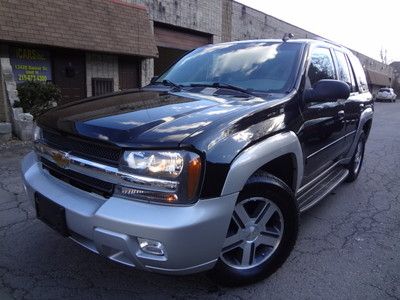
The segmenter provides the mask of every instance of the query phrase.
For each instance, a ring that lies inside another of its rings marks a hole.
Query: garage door
[[[182,50],[191,50],[198,47],[212,42],[212,37],[211,35],[194,31],[186,30],[176,27],[172,27],[160,24],[154,24],[154,32],[157,46],[159,47],[179,49]]]
[[[164,71],[186,53],[195,48],[212,43],[212,35],[189,30],[185,30],[180,28],[155,23],[154,28],[154,32],[159,54],[159,57],[154,60],[154,75],[157,76],[161,75]]]

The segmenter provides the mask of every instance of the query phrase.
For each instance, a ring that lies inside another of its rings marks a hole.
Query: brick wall
[[[129,0],[122,0],[128,3],[132,3],[145,5],[148,9],[150,18],[155,21],[180,27],[186,28],[216,35],[220,39],[221,35],[222,17],[221,19],[222,9],[222,0],[217,0],[213,1],[207,0]]]
[[[222,0],[217,0],[213,1],[207,0],[186,0],[182,1],[178,0],[121,0],[130,4],[138,4],[146,6],[151,20],[162,23],[206,33],[212,34],[214,43],[221,42],[223,26],[222,22],[223,5]],[[141,80],[142,86],[148,84],[153,76],[153,71],[154,65],[153,59],[146,59],[142,61]]]
[[[187,0],[183,1],[175,0],[121,0],[129,3],[140,4],[146,6],[149,12],[150,18],[154,21],[191,29],[212,34],[214,43],[236,40],[267,38],[282,38],[285,33],[293,33],[296,38],[321,38],[320,36],[291,24],[231,0]],[[393,78],[393,73],[392,68],[380,62],[355,51],[353,51],[359,58],[362,64],[368,69],[384,74],[389,77]],[[148,71],[145,66],[141,71],[145,71],[149,74],[143,82],[147,82],[151,76],[152,71]]]
[[[353,50],[353,52],[359,59],[362,65],[366,68],[373,71],[386,74],[392,78],[393,78],[393,71],[392,67],[381,62],[371,58],[363,54]]]
[[[232,25],[232,40],[254,39],[263,38],[282,38],[285,33],[293,33],[296,38],[314,38],[318,36],[291,24],[287,23],[272,16],[267,15],[261,12],[248,7],[236,2],[233,2]]]
[[[233,6],[233,2],[230,0],[222,0],[222,13],[221,18],[222,16],[221,37],[221,41],[223,42],[227,42],[232,40],[232,20]]]
[[[86,70],[87,92],[88,97],[92,96],[92,78],[114,78],[114,91],[118,91],[119,89],[118,59],[117,55],[112,55],[93,53],[86,53]]]
[[[285,33],[293,33],[296,38],[322,38],[322,37],[269,15],[248,7],[236,2],[233,2],[232,17],[232,40],[254,39],[265,38],[282,38]],[[389,66],[356,51],[352,52],[359,58],[361,63],[365,68],[385,75],[388,77],[393,78],[393,69]]]
[[[96,51],[153,57],[157,55],[154,38],[150,30],[150,22],[148,14],[143,6],[129,6],[117,0],[71,0],[67,1],[41,0],[1,0],[0,9],[0,39],[10,41],[38,44],[91,51]]]

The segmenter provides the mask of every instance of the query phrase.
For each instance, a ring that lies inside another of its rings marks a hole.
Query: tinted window
[[[335,51],[336,57],[337,57],[338,73],[338,79],[350,84],[351,84],[351,80],[350,73],[345,55],[344,53],[337,51]]]
[[[338,75],[338,79],[348,83],[351,89],[351,92],[356,92],[357,90],[357,85],[356,85],[354,76],[347,57],[343,52],[337,51],[335,49],[335,54],[337,59]]]
[[[197,49],[185,56],[157,80],[159,82],[166,79],[178,84],[184,85],[197,84],[211,84],[217,82],[230,84],[238,86],[242,88],[263,92],[287,92],[294,84],[298,67],[300,52],[303,46],[299,43],[265,42],[249,42],[245,43],[231,43],[207,46]]]
[[[311,85],[313,85],[317,82],[322,79],[335,79],[335,74],[332,57],[329,49],[325,48],[316,48],[313,52],[308,72],[308,76],[310,80]]]
[[[353,55],[351,55],[349,56],[351,64],[352,65],[355,76],[360,92],[364,92],[368,91],[368,86],[366,78],[363,67],[362,66],[358,59],[358,58]]]

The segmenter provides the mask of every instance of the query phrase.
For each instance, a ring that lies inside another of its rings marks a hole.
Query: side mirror
[[[159,77],[160,76],[153,76],[150,81],[150,83],[154,83]]]
[[[350,88],[348,84],[342,81],[338,80],[324,79],[317,82],[312,89],[308,89],[305,91],[304,98],[306,102],[318,102],[335,101],[339,99],[347,99],[350,94]]]

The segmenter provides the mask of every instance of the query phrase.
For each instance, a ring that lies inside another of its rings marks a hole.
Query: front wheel
[[[219,259],[215,267],[211,272],[211,276],[218,282],[224,285],[243,285],[258,281],[267,277],[276,271],[285,261],[293,248],[297,238],[298,226],[298,210],[294,197],[287,186],[276,177],[265,173],[250,179],[243,190],[239,195],[232,217]]]
[[[347,182],[352,182],[356,180],[360,172],[362,165],[364,156],[366,139],[365,133],[362,133],[359,138],[356,148],[355,152],[350,162],[347,167],[349,171],[348,177],[346,179]]]

